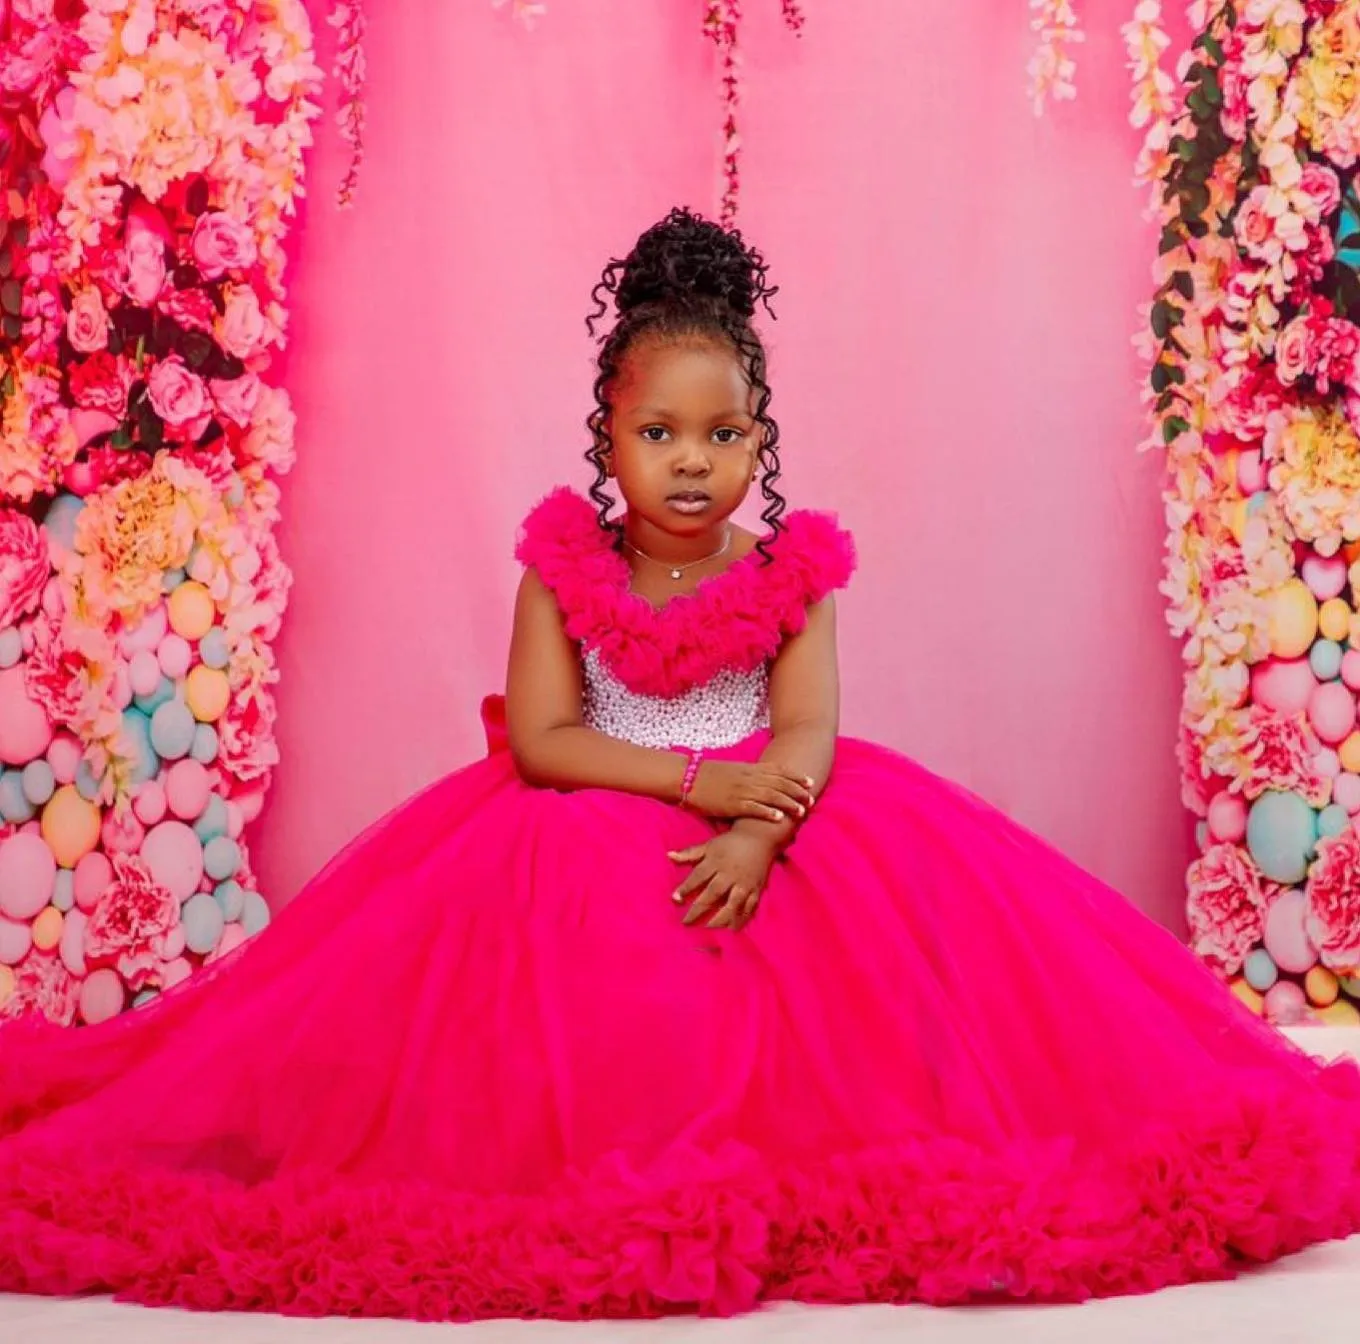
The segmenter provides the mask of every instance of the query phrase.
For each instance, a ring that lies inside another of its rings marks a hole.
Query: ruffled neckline
[[[516,553],[522,563],[533,568],[558,601],[568,635],[586,650],[596,650],[614,676],[636,693],[671,697],[706,683],[723,670],[749,671],[773,658],[784,640],[804,628],[808,608],[848,582],[856,565],[853,541],[831,514],[802,510],[787,515],[784,529],[770,544],[771,562],[754,551],[658,608],[631,589],[631,570],[599,523],[592,503],[576,491],[562,487],[548,495],[525,519]]]

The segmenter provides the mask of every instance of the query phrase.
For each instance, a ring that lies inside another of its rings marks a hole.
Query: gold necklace
[[[715,552],[694,561],[679,565],[667,565],[644,552],[625,539],[624,546],[645,561],[668,568],[671,579],[679,581],[688,569],[707,563],[724,555],[730,547],[732,533],[729,525],[726,531],[723,543]]]

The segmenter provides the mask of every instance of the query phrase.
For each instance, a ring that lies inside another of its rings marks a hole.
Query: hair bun
[[[765,283],[765,264],[760,254],[743,243],[740,233],[704,219],[685,208],[674,208],[666,218],[643,233],[622,265],[613,302],[620,316],[647,303],[684,304],[699,298],[723,303],[744,319],[752,318],[758,301],[766,301],[776,291]]]

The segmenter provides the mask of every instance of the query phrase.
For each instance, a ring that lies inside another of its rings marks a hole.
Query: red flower
[[[1221,844],[1211,847],[1189,870],[1189,897],[1186,909],[1195,953],[1226,974],[1238,973],[1248,952],[1262,937],[1267,885],[1244,851],[1232,844]]]
[[[167,936],[179,922],[179,903],[174,895],[155,881],[142,858],[126,854],[113,855],[114,879],[91,913],[85,931],[85,953],[88,966],[113,965],[131,989],[138,990],[154,979],[162,960],[167,958]]]
[[[1306,889],[1308,904],[1306,923],[1308,934],[1318,948],[1323,964],[1335,970],[1349,972],[1360,968],[1360,837],[1352,828],[1339,836],[1325,839],[1318,845],[1318,856],[1312,867]]]
[[[13,625],[37,607],[50,570],[50,561],[45,535],[30,517],[11,510],[0,508],[0,629]]]
[[[100,352],[72,367],[70,373],[71,394],[77,405],[103,411],[119,419],[125,415],[133,378],[131,366],[127,361],[106,352]]]

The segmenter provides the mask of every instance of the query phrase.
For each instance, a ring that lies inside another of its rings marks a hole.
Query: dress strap
[[[856,564],[853,540],[832,515],[808,511],[792,512],[769,547],[770,561],[755,551],[659,610],[629,591],[630,570],[598,521],[591,502],[570,489],[559,489],[540,502],[525,520],[516,553],[523,565],[533,568],[558,601],[568,634],[587,650],[597,648],[612,673],[630,689],[650,695],[674,696],[705,683],[722,670],[748,672],[775,657],[784,639],[805,627],[808,608],[848,583]]]

